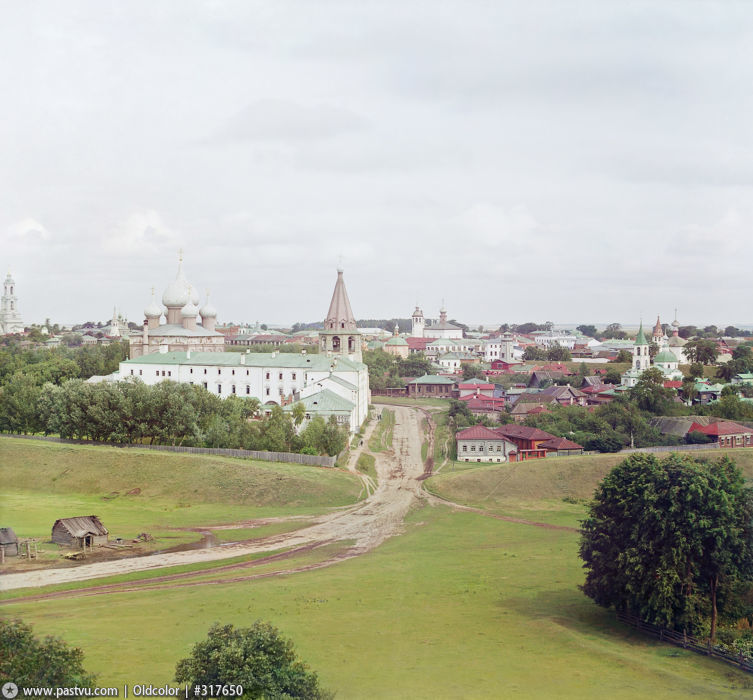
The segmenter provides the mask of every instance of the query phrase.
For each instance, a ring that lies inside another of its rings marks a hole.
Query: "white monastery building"
[[[16,284],[9,271],[4,282],[2,298],[0,300],[0,334],[8,334],[23,333],[25,329],[22,319],[18,310],[18,303],[15,291]]]
[[[200,386],[221,397],[234,396],[256,398],[264,405],[278,404],[288,409],[299,400],[306,409],[306,421],[320,414],[325,419],[332,415],[352,432],[357,432],[367,416],[370,396],[367,366],[362,363],[361,334],[357,328],[345,287],[342,270],[338,270],[335,288],[323,329],[320,333],[320,353],[252,353],[224,352],[222,346],[214,343],[213,327],[200,330],[193,323],[187,327],[170,321],[176,321],[175,310],[180,311],[182,320],[194,319],[199,312],[203,320],[216,318],[215,310],[198,309],[179,267],[178,276],[163,296],[163,301],[168,308],[167,323],[154,328],[161,334],[152,351],[152,343],[143,343],[140,347],[148,347],[150,352],[134,354],[120,365],[119,372],[111,380],[139,379],[150,386],[167,380]],[[147,320],[159,320],[162,310],[153,302],[148,309]],[[195,335],[180,335],[180,328],[197,333]],[[210,350],[201,347],[203,342],[208,342]],[[147,328],[147,340],[151,341],[151,331]],[[164,329],[169,329],[172,335],[164,335]],[[179,310],[178,303],[184,300],[184,305]]]
[[[463,339],[463,329],[447,321],[447,311],[443,304],[440,310],[440,317],[438,322],[427,325],[422,311],[417,304],[412,316],[412,337],[422,337],[438,339]]]

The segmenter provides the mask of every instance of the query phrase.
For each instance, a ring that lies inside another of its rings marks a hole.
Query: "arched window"
[[[333,336],[332,341],[332,347],[333,351],[338,351],[340,350],[341,342],[339,337],[337,336]]]
[[[350,352],[354,352],[355,350],[355,339],[351,336],[349,337],[348,338],[348,351]]]

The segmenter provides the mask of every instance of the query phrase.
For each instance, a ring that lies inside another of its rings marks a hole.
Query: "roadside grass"
[[[104,447],[74,446],[0,437],[0,476],[4,485],[0,498],[3,526],[13,527],[19,538],[36,538],[41,541],[42,561],[59,561],[61,548],[48,542],[54,522],[59,518],[97,514],[110,532],[110,538],[132,539],[142,532],[148,532],[157,539],[145,549],[161,549],[199,539],[201,534],[173,529],[239,522],[263,517],[318,514],[332,508],[357,502],[361,487],[359,479],[345,471],[304,466]],[[292,529],[302,525],[293,522]]]
[[[362,452],[357,461],[356,466],[357,470],[373,478],[376,483],[378,479],[375,463],[376,461],[375,456]]]
[[[432,417],[435,423],[434,446],[434,457],[435,469],[443,464],[446,459],[450,459],[454,450],[454,440],[451,439],[449,423],[449,415],[447,410],[441,412],[435,413]]]
[[[301,519],[267,524],[249,528],[215,529],[211,530],[212,534],[221,542],[237,542],[247,540],[264,538],[269,536],[291,532],[310,526],[313,522],[308,519]]]
[[[448,408],[448,400],[444,399],[411,398],[404,397],[372,396],[372,404],[396,405],[413,407],[434,408]]]
[[[577,554],[578,534],[504,522],[443,507],[425,506],[410,513],[404,532],[368,554],[321,569],[261,580],[11,604],[3,606],[3,615],[17,616],[34,625],[36,635],[54,634],[83,649],[85,668],[98,674],[98,685],[152,684],[158,687],[172,682],[176,662],[187,655],[214,622],[248,626],[258,619],[268,620],[293,640],[300,655],[320,676],[322,685],[344,698],[524,697],[529,698],[634,698],[741,697],[753,684],[748,676],[718,662],[642,636],[615,621],[614,615],[598,607],[576,589],[583,577]]]
[[[382,410],[381,419],[378,423],[369,440],[368,447],[373,452],[381,452],[391,447],[395,423],[395,412],[386,408]]]
[[[496,514],[522,518],[560,525],[579,527],[579,520],[585,516],[587,505],[599,483],[614,466],[626,458],[628,454],[601,454],[551,458],[513,463],[480,465],[462,462],[449,462],[441,472],[425,482],[424,487],[432,493],[448,500],[490,511]],[[753,479],[753,450],[702,450],[686,453],[691,456],[713,459],[725,454],[733,458],[747,479]],[[667,453],[655,453],[660,460]]]

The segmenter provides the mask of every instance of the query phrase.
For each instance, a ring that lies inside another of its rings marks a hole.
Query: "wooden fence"
[[[710,640],[705,642],[689,635],[664,628],[647,622],[626,613],[617,613],[618,620],[640,631],[659,638],[659,639],[698,653],[719,658],[738,667],[747,672],[753,673],[753,658],[747,657],[741,653],[732,653],[711,645]]]
[[[244,450],[236,449],[195,447],[160,445],[152,445],[133,443],[115,443],[84,440],[67,439],[51,436],[22,435],[5,433],[4,436],[22,439],[44,440],[52,442],[93,446],[105,446],[121,448],[133,448],[182,453],[203,454],[260,460],[265,461],[295,463],[311,466],[334,467],[337,457],[310,455],[295,453]]]

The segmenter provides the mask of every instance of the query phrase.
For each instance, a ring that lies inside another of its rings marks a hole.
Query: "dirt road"
[[[28,587],[36,587],[200,562],[207,562],[252,554],[346,540],[351,540],[355,544],[348,550],[352,557],[374,548],[400,531],[404,518],[413,504],[422,495],[420,478],[425,470],[421,460],[422,436],[420,422],[421,414],[413,408],[391,406],[396,418],[392,451],[378,453],[376,460],[378,487],[366,500],[350,507],[318,517],[312,525],[293,532],[276,535],[249,543],[241,543],[208,549],[166,553],[129,559],[88,564],[73,568],[40,570],[0,576],[0,591]]]

